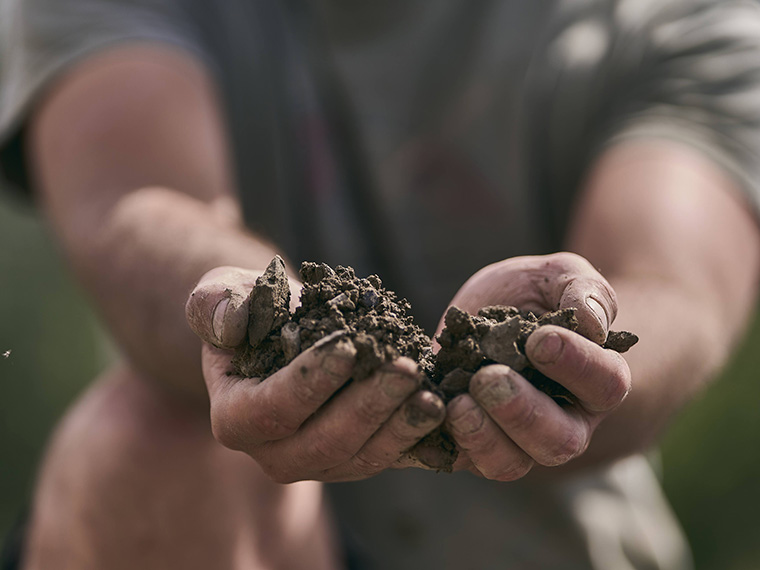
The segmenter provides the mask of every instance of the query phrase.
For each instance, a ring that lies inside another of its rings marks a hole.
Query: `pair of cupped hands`
[[[615,292],[587,260],[570,252],[543,256],[517,257],[492,264],[474,274],[460,289],[450,303],[473,314],[486,305],[512,305],[538,314],[561,308],[575,308],[579,324],[577,332],[554,326],[542,326],[529,336],[525,350],[533,366],[568,389],[576,397],[572,405],[560,405],[507,366],[495,364],[481,368],[471,379],[468,394],[459,395],[446,405],[434,394],[420,389],[422,377],[415,362],[405,357],[386,364],[362,382],[349,382],[356,361],[352,344],[339,341],[309,348],[269,378],[245,378],[232,373],[231,359],[235,348],[245,342],[249,318],[248,295],[260,272],[228,267],[215,268],[204,275],[187,301],[186,312],[191,328],[203,339],[202,368],[210,399],[211,428],[216,439],[227,448],[243,451],[255,459],[270,479],[283,484],[300,480],[341,481],[367,478],[388,468],[425,467],[406,452],[427,434],[443,424],[460,450],[453,470],[467,470],[489,479],[508,482],[525,476],[535,464],[557,467],[584,453],[598,424],[624,400],[631,387],[630,371],[622,355],[601,347],[617,311]],[[292,298],[298,299],[299,284],[291,280]]]

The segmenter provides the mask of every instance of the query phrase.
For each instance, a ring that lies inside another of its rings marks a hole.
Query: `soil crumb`
[[[444,317],[444,328],[437,339],[441,349],[434,355],[431,338],[412,320],[410,303],[383,287],[381,279],[375,275],[359,279],[351,267],[337,266],[333,269],[325,263],[303,262],[299,274],[303,284],[299,307],[291,314],[289,284],[283,260],[277,255],[257,281],[250,295],[250,321],[247,344],[237,352],[233,360],[234,371],[242,376],[266,378],[292,361],[297,355],[330,335],[339,336],[354,345],[357,359],[352,381],[362,381],[382,365],[404,355],[417,362],[424,377],[423,388],[434,392],[446,402],[467,391],[473,374],[486,365],[497,363],[508,365],[562,405],[573,405],[573,396],[565,388],[542,374],[532,366],[525,354],[525,344],[529,335],[539,327],[551,324],[574,330],[579,326],[573,309],[564,309],[537,315],[508,306],[484,307],[474,316],[452,305]],[[450,471],[457,456],[456,444],[444,429],[436,429],[407,452],[410,457],[435,470]],[[639,340],[634,333],[610,331],[604,347],[624,353]]]

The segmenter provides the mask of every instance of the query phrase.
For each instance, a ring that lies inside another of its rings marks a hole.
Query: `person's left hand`
[[[607,281],[582,257],[568,252],[545,256],[512,258],[486,267],[471,277],[456,294],[451,304],[473,314],[483,307],[491,305],[510,305],[539,314],[562,308],[575,308],[579,324],[577,332],[554,326],[543,326],[530,335],[526,344],[526,355],[533,366],[550,378],[561,384],[575,396],[575,404],[561,405],[534,387],[518,373],[504,365],[490,365],[482,368],[472,378],[468,392],[453,399],[447,407],[447,426],[460,449],[460,455],[454,466],[455,470],[468,469],[489,479],[504,481],[516,480],[528,473],[535,463],[546,466],[561,465],[583,453],[588,446],[594,431],[602,420],[623,401],[631,387],[631,376],[627,363],[619,353],[601,347],[617,311],[615,293]]]

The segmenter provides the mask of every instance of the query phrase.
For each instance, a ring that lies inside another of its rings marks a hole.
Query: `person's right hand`
[[[441,400],[430,392],[420,391],[421,374],[412,360],[403,357],[385,365],[366,380],[349,382],[355,363],[355,350],[352,344],[340,336],[314,346],[300,354],[289,364],[268,378],[244,378],[233,373],[231,362],[234,349],[245,342],[249,316],[248,295],[260,272],[220,266],[203,276],[187,301],[186,314],[190,326],[203,341],[202,356],[203,372],[210,398],[211,425],[215,438],[225,447],[246,452],[256,460],[270,478],[282,484],[302,480],[340,481],[367,478],[387,468],[408,465],[407,450],[444,420],[445,408]],[[291,279],[292,298],[297,298],[300,285]]]

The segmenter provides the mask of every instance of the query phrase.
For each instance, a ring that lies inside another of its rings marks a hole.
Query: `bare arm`
[[[243,230],[230,176],[225,139],[214,90],[203,69],[186,56],[164,49],[134,47],[117,50],[82,64],[52,91],[36,114],[31,130],[30,153],[44,204],[78,277],[91,295],[134,370],[144,378],[203,405],[199,408],[210,412],[212,432],[223,445],[249,453],[271,478],[284,483],[304,479],[339,480],[364,478],[395,464],[405,451],[444,420],[444,405],[434,394],[419,391],[421,379],[415,363],[402,359],[384,366],[365,382],[351,384],[334,396],[352,376],[355,356],[343,342],[309,349],[266,381],[231,375],[229,350],[243,341],[248,319],[246,297],[257,275],[268,265],[275,249]],[[185,311],[194,330],[209,344],[202,346],[185,321]]]
[[[583,259],[567,252],[546,257],[512,258],[488,267],[475,274],[455,296],[453,303],[472,312],[487,304],[515,304],[535,311],[574,306],[579,312],[582,335],[557,327],[541,327],[526,343],[526,355],[537,368],[576,394],[577,405],[562,408],[516,373],[502,365],[482,368],[471,380],[469,393],[450,402],[447,421],[464,454],[458,465],[490,478],[508,481],[525,475],[533,465],[559,466],[573,459],[572,468],[599,464],[649,447],[675,412],[722,366],[751,313],[757,289],[760,232],[739,192],[721,170],[695,151],[671,143],[645,141],[616,146],[605,153],[592,170],[571,225],[567,248],[583,255],[609,279],[609,283]],[[620,309],[614,327],[635,331],[643,340],[623,358],[587,339],[601,340]]]
[[[31,127],[28,151],[42,202],[80,281],[96,302],[97,307],[131,363],[146,376],[194,398],[206,399],[200,368],[200,344],[184,320],[184,300],[201,274],[215,266],[232,265],[263,269],[273,254],[271,247],[245,233],[241,225],[214,88],[203,69],[185,54],[153,46],[132,46],[108,52],[78,66],[49,93],[35,113]]]
[[[672,415],[711,379],[725,362],[751,316],[757,293],[760,264],[760,233],[757,222],[733,181],[711,162],[693,150],[665,142],[642,141],[614,148],[603,156],[591,174],[568,237],[568,248],[588,258],[610,281],[618,295],[619,313],[614,328],[637,331],[642,341],[625,356],[632,371],[633,390],[624,404],[602,424],[585,460],[589,461],[625,454],[652,445]]]

